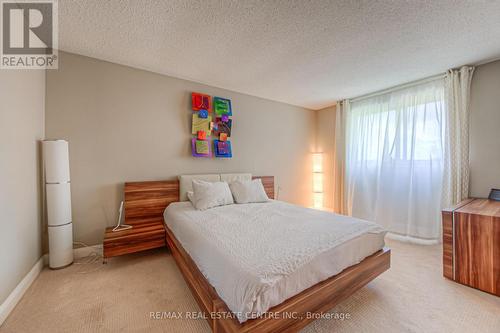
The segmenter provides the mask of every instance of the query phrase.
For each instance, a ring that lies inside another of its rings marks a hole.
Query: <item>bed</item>
[[[126,187],[134,189],[135,196],[129,196],[130,200],[125,202],[125,209],[135,209],[135,214],[164,215],[167,243],[188,285],[214,332],[296,332],[317,317],[313,315],[327,311],[390,267],[390,250],[384,247],[384,230],[376,224],[330,213],[300,207],[277,201],[217,207],[204,211],[196,211],[188,200],[180,202],[178,181],[155,182],[127,183]],[[274,177],[260,177],[269,197],[274,199]]]

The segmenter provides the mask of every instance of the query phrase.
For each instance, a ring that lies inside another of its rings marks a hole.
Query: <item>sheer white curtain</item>
[[[464,66],[459,69],[453,69],[448,71],[445,78],[445,97],[447,108],[447,127],[445,133],[445,163],[443,179],[443,197],[442,195],[443,206],[450,206],[455,204],[468,197],[469,187],[469,150],[470,92],[472,77],[474,71],[474,67],[468,66]]]
[[[434,79],[432,81],[401,89],[385,94],[351,101],[349,110],[341,113],[345,118],[345,201],[348,215],[374,221],[384,226],[389,231],[400,235],[432,240],[440,238],[440,214],[441,206],[447,121],[445,106],[445,79]]]
[[[334,193],[333,211],[340,214],[348,215],[347,202],[345,196],[345,179],[346,157],[346,114],[349,112],[350,104],[349,100],[344,100],[337,103],[336,108],[335,131],[334,162],[333,172],[334,186]]]

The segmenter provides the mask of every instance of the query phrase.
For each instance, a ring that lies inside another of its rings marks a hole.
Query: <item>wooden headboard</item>
[[[154,222],[159,221],[163,221],[163,213],[165,209],[170,203],[179,201],[179,180],[170,180],[168,181],[157,181],[129,182],[125,183],[124,192],[125,223],[131,225],[139,223],[143,223],[149,221]],[[269,198],[274,199],[274,176],[263,176],[259,177],[253,177],[253,179],[261,179],[265,190]]]

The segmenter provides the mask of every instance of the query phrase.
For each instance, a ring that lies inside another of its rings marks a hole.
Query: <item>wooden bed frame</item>
[[[282,303],[268,310],[265,316],[249,320],[241,324],[237,320],[213,287],[209,283],[169,228],[166,226],[166,240],[169,248],[193,295],[209,323],[213,333],[274,332],[296,332],[318,317],[316,315],[328,311],[371,281],[379,275],[390,268],[390,249],[385,248],[366,258],[358,264],[350,267],[340,273],[321,282],[288,299]],[[134,210],[135,217],[146,218],[156,218],[163,215],[163,211],[170,203],[179,201],[179,185],[178,180],[172,181],[159,181],[127,183],[128,188],[138,192],[133,200],[125,201],[125,210]],[[274,177],[270,176],[252,178],[260,178],[269,197],[274,199]]]

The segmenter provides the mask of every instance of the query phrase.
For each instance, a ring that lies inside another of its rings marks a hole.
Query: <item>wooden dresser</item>
[[[459,283],[500,296],[500,202],[486,199],[467,199],[451,209],[447,209],[442,211],[443,235],[443,276]]]

